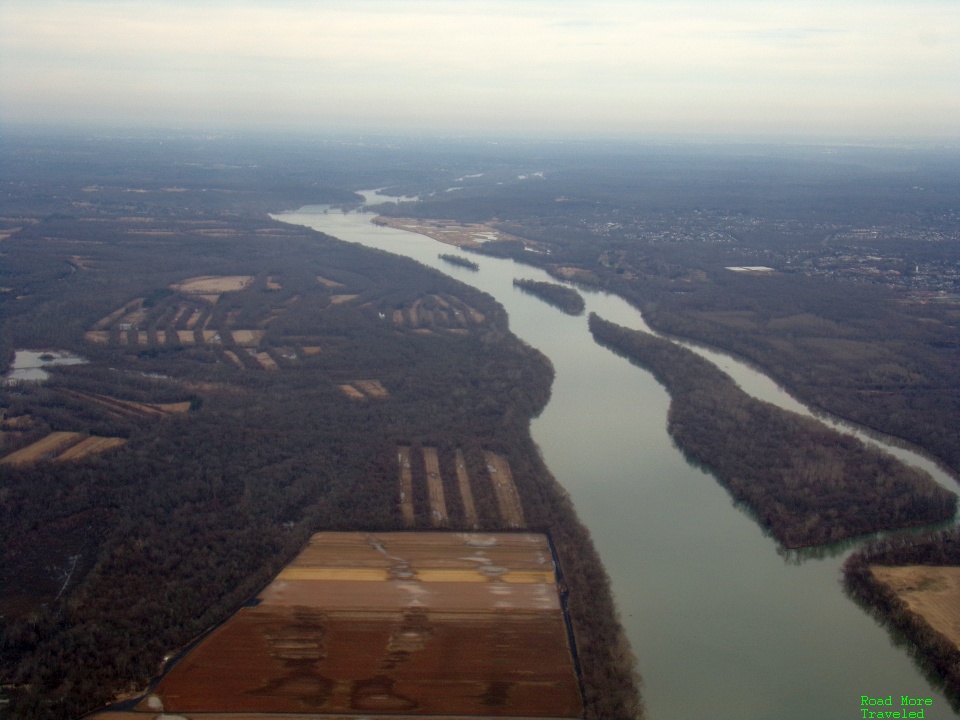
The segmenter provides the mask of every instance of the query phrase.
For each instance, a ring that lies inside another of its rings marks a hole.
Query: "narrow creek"
[[[778,553],[776,544],[709,474],[686,460],[665,430],[669,395],[650,374],[594,343],[585,318],[590,311],[621,325],[649,331],[638,311],[616,295],[583,291],[588,313],[574,318],[513,287],[512,279],[522,277],[558,282],[543,271],[511,261],[470,254],[418,234],[370,224],[373,214],[310,206],[275,216],[275,220],[307,226],[338,238],[412,258],[492,295],[508,310],[511,331],[550,358],[556,372],[550,403],[531,428],[548,468],[571,495],[581,519],[588,526],[610,576],[621,617],[638,660],[648,718],[655,720],[860,718],[860,696],[910,695],[934,698],[927,717],[952,718],[950,706],[882,627],[843,594],[839,569],[852,544],[814,553]],[[694,348],[734,377],[746,392],[792,410],[812,414],[761,372],[713,349]],[[857,433],[931,473],[939,483],[956,492],[958,482],[921,454]],[[479,264],[478,273],[439,260],[439,253],[459,254]],[[852,427],[831,419],[848,433]]]

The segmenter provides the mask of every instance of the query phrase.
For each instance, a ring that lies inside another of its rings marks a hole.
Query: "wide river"
[[[585,316],[571,317],[511,286],[515,277],[555,281],[542,271],[510,261],[469,254],[414,233],[371,225],[372,214],[310,206],[276,216],[277,220],[304,225],[336,237],[412,258],[493,295],[507,310],[513,333],[551,358],[556,374],[550,402],[531,430],[550,470],[571,495],[581,519],[588,527],[612,581],[616,601],[644,682],[643,695],[650,720],[834,720],[861,718],[860,695],[933,697],[925,717],[938,720],[955,716],[941,693],[930,685],[902,647],[896,647],[888,633],[842,593],[839,569],[851,546],[812,555],[778,552],[775,543],[708,473],[686,461],[665,430],[669,396],[650,374],[594,343]],[[751,394],[795,410],[808,411],[759,372],[723,354],[702,350]],[[648,329],[638,311],[614,295],[582,291],[589,311],[628,327]],[[956,491],[958,484],[935,464],[908,450],[889,448],[900,457],[931,472],[942,485]],[[460,254],[480,264],[478,273],[438,260],[438,253]]]

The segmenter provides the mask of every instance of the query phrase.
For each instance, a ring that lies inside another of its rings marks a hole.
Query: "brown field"
[[[178,340],[181,345],[191,345],[195,343],[195,336],[193,330],[177,330],[176,335]]]
[[[56,462],[77,460],[89,455],[104,452],[123,445],[128,441],[124,438],[91,436],[70,447],[55,458]]]
[[[322,352],[322,348],[319,346],[302,346],[302,351],[304,355],[309,356],[314,356],[319,354]]]
[[[254,280],[253,276],[201,276],[192,278],[170,286],[174,290],[187,294],[195,295],[218,294],[243,290],[251,286]]]
[[[515,528],[520,528],[524,526],[524,521],[521,501],[513,480],[509,464],[506,458],[489,451],[483,451],[489,476],[494,488],[501,517],[508,527]]]
[[[458,449],[455,456],[456,472],[467,525],[477,529],[478,526],[478,519],[475,507],[470,481],[462,451]]]
[[[442,480],[440,474],[439,461],[436,448],[423,447],[423,455],[426,468],[431,521],[434,527],[446,527],[449,522]]]
[[[396,309],[389,312],[392,322],[396,325],[413,329],[448,328],[464,329],[472,325],[478,325],[485,322],[485,316],[453,295],[428,295],[417,299],[407,309]]]
[[[165,345],[167,341],[166,331],[162,330],[156,330],[155,333],[156,343],[160,345]]]
[[[369,379],[367,380],[359,380],[353,381],[353,385],[365,393],[367,396],[375,398],[384,398],[389,397],[389,393],[378,379]]]
[[[346,303],[356,299],[360,296],[356,294],[342,294],[340,295],[332,295],[330,298],[331,304],[338,305]]]
[[[147,346],[149,343],[148,333],[145,331],[137,331],[137,344],[143,346]]]
[[[352,399],[362,400],[366,398],[363,392],[349,384],[342,384],[338,386],[342,392],[348,397]]]
[[[282,285],[273,277],[275,276],[269,276],[266,281],[266,290],[274,291],[278,291],[282,289]]]
[[[0,464],[19,465],[35,462],[46,459],[52,459],[72,445],[80,441],[83,437],[80,433],[72,432],[54,432],[26,447],[12,453],[0,459]]]
[[[910,610],[918,614],[935,630],[942,634],[960,649],[960,567],[952,566],[913,566],[897,567],[879,566],[873,565],[870,569],[876,578],[890,587],[900,598],[906,602]]]
[[[579,718],[582,706],[559,601],[550,550],[545,536],[530,534],[398,533],[317,533],[306,548],[258,597],[259,604],[245,607],[206,638],[167,673],[133,711],[95,715],[100,720],[151,720],[159,714],[239,720],[235,714],[250,713],[244,717],[355,720],[375,716],[384,720],[430,716],[434,720],[461,718],[509,720]],[[535,582],[504,582],[502,578],[514,572],[536,576]]]
[[[204,343],[209,344],[221,344],[222,340],[219,332],[212,330],[202,330],[201,333]]]
[[[402,516],[407,527],[413,527],[414,523],[413,488],[412,475],[410,461],[410,447],[404,446],[398,446],[398,462],[400,470],[400,507]]]
[[[346,286],[341,283],[328,279],[318,275],[316,280],[321,284],[331,289],[342,288]]]

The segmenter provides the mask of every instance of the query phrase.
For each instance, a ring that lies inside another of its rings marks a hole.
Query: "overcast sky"
[[[583,137],[641,137],[666,133],[871,138],[926,137],[956,139],[960,134],[960,0],[478,0],[288,0],[219,2],[202,0],[0,0],[0,122],[64,122],[228,129],[248,127]]]

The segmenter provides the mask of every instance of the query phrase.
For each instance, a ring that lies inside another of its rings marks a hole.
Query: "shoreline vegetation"
[[[843,565],[843,579],[847,593],[888,629],[894,637],[904,637],[914,645],[913,658],[935,684],[941,685],[955,712],[960,712],[960,647],[935,628],[887,583],[880,580],[872,568],[879,567],[940,567],[960,568],[960,528],[954,528],[943,532],[917,537],[889,538],[875,541],[850,556]],[[922,584],[916,590],[923,590]]]
[[[825,544],[874,532],[937,523],[954,517],[958,498],[938,485],[926,474],[856,439],[827,428],[813,419],[792,413],[746,395],[727,374],[691,351],[656,336],[618,326],[591,313],[588,323],[595,340],[652,372],[672,395],[667,428],[684,452],[711,469],[736,500],[749,506],[759,521],[784,547],[792,549]],[[731,437],[741,438],[739,443],[730,444]]]
[[[586,307],[582,296],[575,290],[558,284],[528,279],[513,279],[513,285],[570,315],[581,315]]]
[[[457,255],[447,254],[440,253],[442,254],[438,254],[438,258],[443,260],[448,263],[453,265],[475,271],[479,271],[479,265],[475,262]]]

